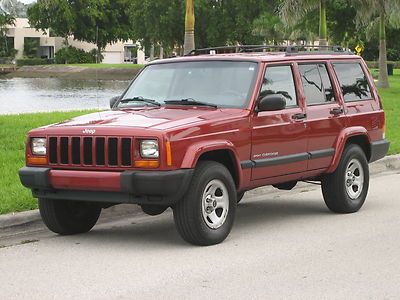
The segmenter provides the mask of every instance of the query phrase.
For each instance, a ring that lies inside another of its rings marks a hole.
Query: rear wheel
[[[369,171],[367,159],[362,149],[357,145],[352,144],[347,146],[343,152],[342,157],[336,170],[334,173],[326,175],[322,180],[322,190],[325,202],[330,210],[337,213],[353,213],[359,210],[364,203],[368,192],[369,184]]]
[[[195,245],[211,245],[220,243],[227,237],[233,225],[237,202],[236,188],[232,176],[225,166],[219,163],[211,161],[201,161],[196,168],[193,178],[186,195],[182,200],[177,203],[173,210],[175,223],[178,231],[184,240]]]
[[[61,200],[55,199],[39,199],[39,208],[42,219],[46,226],[53,232],[63,235],[69,235],[87,232],[91,230],[96,223],[101,213],[101,207],[95,204],[86,202]]]

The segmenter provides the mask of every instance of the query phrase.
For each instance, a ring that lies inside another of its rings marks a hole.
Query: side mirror
[[[115,96],[117,97],[114,97],[110,99],[110,107],[112,110],[114,106],[119,99],[120,101],[120,96]]]
[[[282,95],[278,94],[272,94],[264,97],[260,99],[258,104],[257,107],[257,111],[275,111],[284,109],[286,106],[286,101]]]

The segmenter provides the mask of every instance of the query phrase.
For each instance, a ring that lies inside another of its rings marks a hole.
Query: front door
[[[252,143],[251,160],[253,161],[252,180],[262,179],[272,177],[304,172],[307,168],[307,129],[305,109],[303,103],[300,103],[298,94],[296,92],[295,83],[300,84],[300,78],[295,78],[293,71],[294,66],[290,64],[285,65],[269,64],[266,67],[262,86],[259,98],[271,94],[280,94],[286,99],[286,108],[279,111],[256,112],[252,121]]]

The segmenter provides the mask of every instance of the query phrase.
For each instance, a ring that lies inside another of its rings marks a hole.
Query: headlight
[[[159,156],[159,148],[158,141],[156,140],[142,140],[140,143],[140,154],[142,158],[158,158]]]
[[[31,148],[32,154],[37,155],[46,155],[46,138],[32,138],[31,143]]]

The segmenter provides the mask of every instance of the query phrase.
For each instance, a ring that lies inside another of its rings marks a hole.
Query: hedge
[[[36,58],[27,58],[23,59],[19,59],[16,61],[17,65],[17,66],[36,65],[45,65],[54,64],[54,59]]]
[[[92,63],[96,63],[96,49],[94,49],[89,52],[84,51],[84,50],[70,46],[61,49],[57,51],[55,56],[55,60],[57,64],[77,64]],[[100,61],[103,57],[99,57]]]

